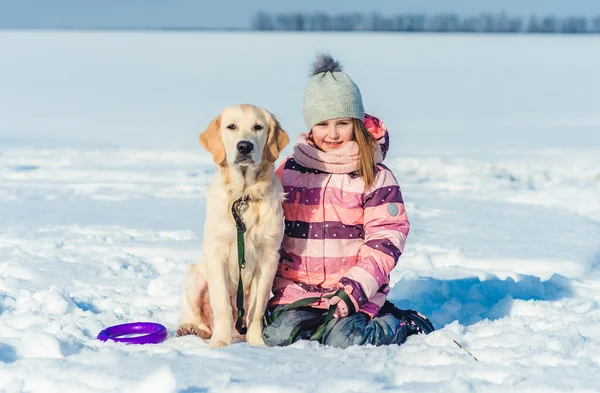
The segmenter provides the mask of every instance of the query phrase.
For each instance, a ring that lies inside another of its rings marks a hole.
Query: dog
[[[283,235],[283,187],[274,172],[274,164],[280,152],[289,143],[289,137],[272,114],[266,110],[252,105],[243,104],[223,109],[200,136],[200,144],[212,154],[217,170],[206,192],[206,218],[202,248],[202,257],[198,264],[190,266],[184,279],[183,290],[180,300],[180,325],[177,331],[178,336],[193,334],[209,340],[209,347],[216,348],[230,345],[234,337],[234,321],[237,316],[236,297],[238,287],[239,271],[236,223],[232,213],[232,205],[240,198],[247,199],[247,209],[240,215],[245,227],[245,266],[242,270],[244,307],[247,312],[244,320],[247,331],[245,335],[237,334],[235,338],[244,338],[251,346],[265,346],[262,336],[263,318],[279,259],[279,250]]]

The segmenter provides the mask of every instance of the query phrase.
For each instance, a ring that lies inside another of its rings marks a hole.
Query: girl
[[[324,344],[344,348],[353,345],[401,344],[409,334],[432,331],[433,327],[427,319],[414,311],[397,309],[386,300],[389,289],[389,276],[403,250],[409,226],[399,186],[393,174],[382,162],[388,150],[389,138],[385,125],[376,118],[365,114],[359,89],[329,54],[317,57],[304,98],[304,117],[309,134],[300,134],[292,156],[286,159],[277,171],[287,196],[284,203],[285,232],[280,253],[280,261],[272,290],[274,295],[269,302],[268,313],[270,322],[263,332],[265,343],[270,346],[286,345],[300,339],[315,339]]]

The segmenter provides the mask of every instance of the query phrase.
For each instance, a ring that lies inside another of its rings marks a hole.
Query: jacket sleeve
[[[358,309],[377,293],[381,286],[388,282],[388,278],[403,251],[410,226],[405,210],[402,194],[396,179],[390,170],[384,167],[378,172],[374,183],[365,196],[363,208],[364,212],[363,227],[365,236],[364,243],[359,250],[359,262],[348,271],[340,281],[339,287],[344,288]]]

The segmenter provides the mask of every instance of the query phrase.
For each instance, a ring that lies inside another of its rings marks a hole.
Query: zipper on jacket
[[[321,197],[321,201],[322,213],[321,222],[323,223],[321,236],[322,242],[322,257],[323,255],[322,262],[322,270],[323,278],[319,286],[326,281],[327,277],[326,278],[327,273],[325,267],[326,252],[325,254],[326,246],[326,234],[325,217],[326,211],[325,204],[327,193],[328,185],[331,179],[332,175],[328,174],[327,180],[324,184],[323,189],[323,193]]]

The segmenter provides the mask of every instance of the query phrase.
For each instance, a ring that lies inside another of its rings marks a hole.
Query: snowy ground
[[[600,113],[597,108],[599,56],[591,54],[600,43],[598,38],[417,36],[337,35],[283,35],[0,32],[0,379],[1,392],[369,392],[380,391],[457,392],[595,392],[600,384],[600,271]],[[335,47],[364,84],[363,93],[391,129],[395,148],[387,162],[401,182],[412,227],[406,251],[392,277],[391,299],[403,307],[418,309],[431,317],[438,330],[428,336],[411,337],[402,347],[359,347],[341,350],[301,342],[286,348],[252,348],[243,343],[212,351],[197,337],[175,338],[178,296],[184,267],[199,258],[205,206],[204,189],[213,170],[210,157],[197,146],[197,134],[222,105],[253,101],[275,111],[293,136],[301,129],[301,93],[312,52]],[[158,321],[168,327],[170,337],[161,345],[133,346],[98,342],[94,336],[107,325],[142,320]],[[267,58],[260,50],[246,67],[212,55],[209,49],[241,46],[241,54],[278,45],[290,57],[276,56],[277,71],[260,68]],[[402,48],[378,74],[361,71],[361,57],[352,50],[358,42],[380,52]],[[375,95],[374,84],[387,85],[402,84]],[[456,339],[479,359],[478,363],[452,342]],[[432,58],[459,52],[443,64]],[[275,99],[268,91],[287,86]],[[482,88],[484,72],[493,73]],[[297,50],[282,45],[291,41]]]

